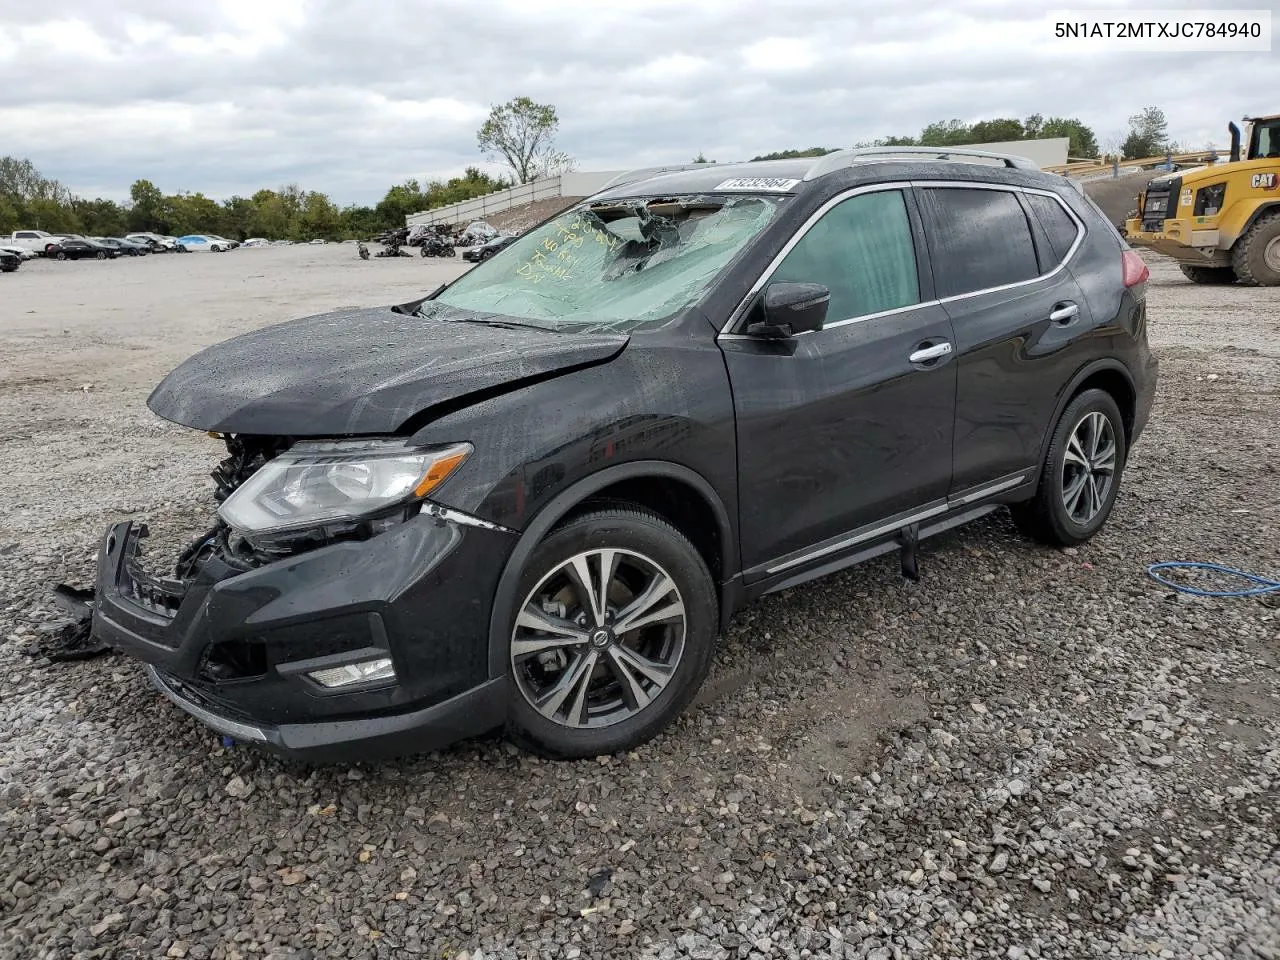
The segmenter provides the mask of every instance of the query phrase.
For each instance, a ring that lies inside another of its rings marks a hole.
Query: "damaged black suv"
[[[1128,451],[1147,422],[1156,376],[1145,327],[1145,267],[1093,205],[1067,182],[1009,156],[845,151],[816,159],[695,168],[632,176],[533,229],[485,263],[414,304],[305,318],[241,336],[198,353],[165,378],[148,400],[158,416],[223,437],[229,454],[216,468],[217,521],[160,576],[142,553],[146,527],[125,521],[108,530],[100,553],[94,633],[142,660],[162,693],[217,731],[303,759],[358,759],[427,750],[499,727],[532,751],[575,758],[628,749],[656,735],[688,704],[709,670],[717,635],[733,612],[751,600],[893,550],[912,575],[916,541],[1009,504],[1020,529],[1048,544],[1076,544],[1096,534],[1112,510]]]

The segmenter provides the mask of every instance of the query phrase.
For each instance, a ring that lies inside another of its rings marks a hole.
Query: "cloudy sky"
[[[521,94],[558,107],[561,145],[584,171],[687,161],[699,152],[722,162],[785,147],[841,146],[892,134],[915,134],[931,120],[1044,114],[1080,117],[1106,145],[1145,104],[1164,108],[1174,138],[1195,148],[1225,141],[1225,123],[1246,113],[1280,112],[1280,42],[1271,53],[1168,54],[1086,49],[1053,37],[1050,12],[1064,7],[1139,10],[1236,6],[1229,0],[1041,3],[1030,0],[950,0],[946,3],[869,0],[524,0],[60,0],[56,3],[0,1],[0,152],[26,157],[82,195],[124,198],[133,179],[146,176],[166,191],[200,190],[218,198],[293,181],[329,193],[339,203],[376,201],[393,181],[452,175],[480,160],[474,134],[491,105]],[[1280,28],[1280,0],[1248,0],[1240,5],[1269,11]]]

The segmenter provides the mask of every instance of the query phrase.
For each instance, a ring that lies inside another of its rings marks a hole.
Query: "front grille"
[[[130,531],[130,544],[125,547],[124,575],[119,585],[122,592],[130,601],[148,611],[170,619],[175,618],[186,593],[189,581],[168,577],[154,576],[145,571],[140,560],[139,540],[147,536],[148,531],[144,524]]]
[[[1142,222],[1143,230],[1149,232],[1158,232],[1163,230],[1164,220],[1168,218],[1170,214],[1169,206],[1171,195],[1168,191],[1161,192],[1149,191],[1146,196],[1142,214]]]

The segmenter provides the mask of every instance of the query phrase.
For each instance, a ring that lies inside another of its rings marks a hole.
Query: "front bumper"
[[[1127,242],[1134,246],[1147,247],[1181,262],[1207,266],[1224,266],[1230,264],[1229,251],[1219,249],[1220,235],[1218,229],[1206,229],[1188,218],[1165,220],[1161,231],[1143,230],[1141,219],[1135,218],[1126,221],[1124,234]]]
[[[153,681],[167,697],[217,731],[293,757],[320,762],[390,756],[432,749],[500,725],[505,711],[505,678],[489,676],[489,615],[496,584],[516,538],[508,532],[476,527],[423,514],[366,541],[336,543],[249,569],[230,560],[211,540],[193,577],[186,580],[157,578],[141,570],[141,546],[147,528],[126,521],[109,529],[100,549],[93,634],[147,664]],[[396,670],[394,679],[327,689],[307,676],[311,671],[377,657],[390,657]]]

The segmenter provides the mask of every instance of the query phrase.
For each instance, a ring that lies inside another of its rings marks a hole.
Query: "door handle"
[[[909,362],[917,364],[930,362],[948,355],[952,352],[952,343],[944,341],[933,345],[921,347],[914,351],[909,357]]]
[[[1079,314],[1079,307],[1076,303],[1070,302],[1066,302],[1056,306],[1053,311],[1049,314],[1049,319],[1054,322],[1063,325],[1070,324]]]

